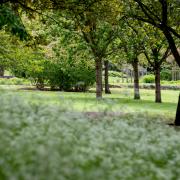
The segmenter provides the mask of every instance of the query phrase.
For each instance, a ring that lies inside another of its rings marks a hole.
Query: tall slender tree
[[[133,68],[134,80],[134,99],[140,99],[139,84],[139,68],[138,70],[139,65],[139,61],[138,57],[143,51],[144,40],[142,34],[142,32],[137,28],[133,26],[134,22],[130,21],[126,21],[124,24],[123,30],[120,32],[120,36],[119,37],[121,42],[120,45],[124,51],[125,53],[125,57],[127,61],[127,63],[131,64]],[[136,25],[137,27],[137,24]]]
[[[160,103],[162,102],[161,93],[161,92],[160,73],[162,64],[166,61],[167,57],[171,54],[170,49],[167,42],[165,38],[159,30],[152,27],[148,25],[141,26],[144,28],[144,33],[146,38],[146,42],[144,45],[144,53],[150,65],[153,69],[155,77],[155,102]]]

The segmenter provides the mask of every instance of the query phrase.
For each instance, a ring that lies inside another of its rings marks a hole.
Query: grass
[[[121,85],[125,86],[129,84],[132,84],[133,82],[133,78],[131,83],[131,79],[129,76],[128,81],[128,83],[126,78],[124,78],[123,82],[122,79],[119,75],[119,77],[117,76],[109,76],[109,82],[112,86],[113,85],[123,86]],[[162,80],[161,83],[161,85],[170,86],[180,86],[180,80],[174,81],[168,81]],[[146,85],[151,84],[155,84],[153,83],[144,83],[143,81],[143,77],[141,77],[140,80],[140,85],[144,85],[144,84]]]
[[[29,80],[20,78],[12,78],[8,79],[4,78],[0,78],[0,85],[30,85],[31,83]]]
[[[141,96],[141,101],[133,100],[133,90],[124,88],[120,89],[112,89],[112,95],[103,95],[104,99],[98,102],[95,98],[95,94],[93,93],[93,89],[88,93],[77,93],[61,92],[41,91],[37,91],[17,90],[23,88],[20,86],[1,86],[1,88],[7,89],[8,87],[8,92],[11,92],[26,99],[27,101],[31,101],[38,104],[53,104],[61,106],[61,104],[66,104],[66,106],[71,108],[72,111],[103,111],[126,112],[133,112],[150,113],[155,115],[159,114],[170,117],[171,119],[174,118],[176,109],[179,92],[170,90],[162,90],[162,97],[163,103],[161,104],[154,103],[154,90],[140,90]],[[34,97],[38,96],[38,98]]]
[[[75,93],[55,92],[19,90],[20,86],[0,86],[0,140],[1,144],[0,149],[0,179],[5,180],[44,180],[48,179],[59,180],[90,180],[95,179],[108,180],[106,179],[115,180],[119,179],[128,180],[167,180],[180,178],[180,153],[179,155],[180,143],[179,138],[180,132],[178,128],[169,127],[165,122],[173,119],[177,103],[178,91],[163,91],[163,104],[154,104],[154,91],[150,90],[141,90],[142,100],[138,101],[133,100],[132,90],[128,89],[113,89],[113,95],[104,95],[103,101],[95,101],[95,93]],[[116,115],[104,113],[99,116],[88,116],[85,112],[92,112],[107,111],[122,112]]]

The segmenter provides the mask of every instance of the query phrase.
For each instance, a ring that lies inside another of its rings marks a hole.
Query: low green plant
[[[31,84],[29,80],[20,78],[14,78],[8,79],[4,78],[0,78],[0,85],[30,85]]]
[[[171,81],[172,79],[172,74],[170,70],[162,70],[160,76],[161,76],[161,80]]]
[[[165,80],[161,81],[162,84],[171,85],[179,85],[180,87],[180,80],[174,81],[163,81]]]
[[[95,82],[95,70],[92,64],[89,62],[85,60],[81,59],[79,61],[74,59],[71,59],[71,61],[61,59],[56,62],[57,63],[48,62],[44,69],[45,69],[45,73],[48,84],[53,89],[58,89],[66,91],[87,91]]]
[[[142,77],[141,81],[144,83],[154,83],[155,81],[155,76],[152,74],[148,74],[150,75],[146,75]]]
[[[119,115],[98,112],[91,117],[85,113],[80,113],[74,112],[65,106],[64,99],[61,100],[60,106],[47,104],[37,104],[33,101],[27,101],[27,99],[10,93],[4,93],[0,97],[1,104],[0,109],[0,143],[1,141],[0,152],[1,156],[0,163],[0,179],[12,179],[16,180],[23,179],[29,180],[34,179],[49,179],[58,180],[67,179],[72,180],[76,179],[81,180],[100,179],[104,180],[109,179],[176,179],[180,178],[179,170],[180,166],[179,162],[180,156],[179,151],[180,147],[179,138],[179,131],[164,124],[164,117],[151,116],[147,113],[135,114],[124,114],[124,116],[122,111]],[[42,98],[38,95],[32,95],[35,100]]]

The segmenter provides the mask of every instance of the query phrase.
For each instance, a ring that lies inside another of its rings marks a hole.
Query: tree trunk
[[[174,40],[171,34],[168,30],[164,29],[163,28],[163,32],[167,40],[172,53],[175,59],[175,60],[179,66],[180,68],[180,55],[177,48]]]
[[[44,88],[44,80],[40,78],[39,77],[36,84],[36,88],[40,90],[43,90]]]
[[[95,61],[96,65],[96,97],[97,99],[101,99],[102,97],[102,61],[103,60],[99,59]]]
[[[180,126],[180,93],[179,95],[179,99],[177,108],[176,115],[175,123],[173,123],[177,126]]]
[[[105,62],[104,60],[105,74],[104,76],[105,80],[105,93],[107,94],[111,94],[111,92],[109,86],[109,62],[107,59]]]
[[[4,76],[4,67],[0,66],[0,76]]]
[[[161,97],[161,91],[160,76],[160,66],[156,66],[155,69],[155,92],[156,96],[155,101],[157,103],[161,103],[162,102]]]
[[[132,64],[134,73],[134,99],[139,100],[140,99],[139,84],[139,78],[138,63],[138,59],[136,58],[133,62]]]
[[[164,29],[162,29],[165,36],[167,40],[172,53],[175,59],[175,60],[179,66],[180,68],[180,55],[177,48],[174,40],[171,34],[168,30]],[[180,95],[179,97],[178,105],[177,107],[176,116],[174,124],[177,126],[180,126]]]

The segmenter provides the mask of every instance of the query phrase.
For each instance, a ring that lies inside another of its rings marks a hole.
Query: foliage
[[[109,76],[113,77],[117,77],[121,78],[122,76],[122,72],[113,71],[109,71]],[[124,76],[124,75],[123,74],[123,76]]]
[[[154,83],[155,81],[155,76],[152,74],[148,74],[150,75],[146,75],[142,77],[142,82],[145,83]]]
[[[180,34],[180,30],[178,22],[179,22],[179,8],[178,8],[180,4],[179,1],[175,0],[168,0],[170,1],[164,0],[160,1],[146,0],[131,0],[127,1],[123,1],[124,6],[124,13],[125,13],[127,17],[135,19],[149,24],[162,32],[164,36],[165,36],[175,60],[180,67],[180,56],[178,52],[177,45],[175,37],[177,37],[179,43]]]
[[[29,47],[26,42],[18,40],[20,39],[18,38],[3,30],[1,30],[0,33],[1,38],[0,45],[0,66],[4,67],[7,71],[8,70],[16,71],[16,68],[18,65],[22,67],[20,68],[23,69],[23,62],[27,61],[25,60],[31,58],[33,52],[33,48]]]
[[[56,63],[52,63],[52,61],[47,67],[47,76],[48,84],[54,89],[58,87],[59,88],[62,90],[68,91],[72,90],[77,91],[86,91],[89,87],[93,85],[95,81],[95,76],[94,67],[89,63],[85,60],[81,59],[79,61],[71,59],[71,63],[67,60],[63,61],[63,59],[62,59]]]
[[[29,81],[25,79],[16,78],[12,78],[10,79],[0,79],[0,85],[30,85],[31,84],[30,81]]]
[[[57,86],[57,85],[61,88],[59,89],[68,90],[83,91],[87,90],[88,87],[94,84],[95,80],[95,70],[93,58],[91,54],[89,49],[81,36],[79,36],[79,32],[75,31],[70,31],[60,26],[55,26],[53,23],[52,26],[50,30],[58,36],[58,41],[57,38],[52,49],[53,51],[54,56],[54,60],[50,62],[49,68],[50,67],[54,65],[52,64],[55,64],[54,69],[50,70],[50,74],[51,78],[50,77],[49,83],[53,86]],[[64,21],[64,23],[72,23],[72,21],[66,22],[68,21]],[[57,74],[59,71],[59,75]],[[53,73],[54,70],[54,75]]]
[[[21,179],[62,179],[79,179],[77,180],[92,179],[148,179],[179,179],[180,175],[179,170],[180,165],[179,162],[180,157],[179,152],[180,147],[179,138],[179,132],[163,123],[164,119],[156,116],[152,117],[147,114],[127,115],[114,117],[102,116],[94,119],[78,113],[67,112],[63,105],[65,100],[62,100],[61,106],[36,104],[35,102],[29,102],[22,98],[13,94],[8,93],[0,96],[1,105],[0,108],[0,141],[4,145],[0,147],[1,160],[0,167],[0,179],[12,179],[16,180]],[[34,99],[38,100],[40,96],[34,94]]]
[[[2,48],[2,53],[0,57],[2,60],[0,63],[4,67],[11,70],[13,74],[17,77],[29,78],[39,89],[43,89],[45,85],[51,86],[52,89],[59,89],[68,91],[71,90],[80,91],[84,91],[95,82],[94,63],[91,63],[91,58],[86,47],[82,42],[81,38],[78,38],[77,34],[63,29],[62,26],[58,26],[53,23],[49,24],[49,26],[46,30],[42,31],[43,26],[42,23],[38,24],[37,25],[38,19],[34,22],[34,35],[33,39],[37,46],[29,46],[32,42],[28,44],[21,42],[14,38],[9,37],[8,33],[1,32],[3,39],[2,43],[5,48]],[[26,22],[27,26],[31,29],[33,28],[31,22]]]
[[[0,5],[0,30],[4,29],[9,32],[13,34],[14,35],[18,36],[21,40],[27,39],[28,34],[27,33],[25,28],[18,13],[18,10],[16,13],[15,10],[13,8],[13,4],[12,6],[6,5]]]
[[[180,80],[176,80],[178,81],[162,81],[162,84],[177,85],[180,85]]]
[[[41,89],[44,88],[44,85],[51,86],[52,89],[58,89],[68,91],[72,90],[79,91],[84,91],[95,82],[95,78],[94,67],[85,60],[79,59],[79,61],[78,61],[71,59],[71,63],[65,59],[59,59],[59,61],[52,61],[44,59],[30,59],[30,56],[29,59],[23,62],[23,65],[19,64],[17,64],[14,68],[14,72],[17,77],[25,77],[31,79],[31,80],[37,87]]]
[[[146,40],[145,40],[143,32],[141,28],[139,28],[139,24],[134,22],[135,21],[126,20],[126,21],[121,23],[124,25],[121,25],[122,29],[119,33],[119,37],[118,37],[120,40],[120,47],[124,50],[121,52],[123,56],[127,62],[128,63],[133,63],[135,59],[137,59],[139,55],[144,51],[142,51]]]
[[[11,61],[11,55],[9,54],[12,54],[13,48],[13,43],[16,44],[14,40],[12,43],[12,39],[9,34],[5,33],[5,31],[1,30],[0,33],[1,40],[0,43],[0,66],[7,69],[10,67]]]
[[[102,60],[107,57],[107,51],[109,46],[113,41],[116,36],[117,36],[118,28],[117,24],[119,19],[119,12],[121,12],[121,7],[117,4],[117,0],[114,0],[110,2],[105,0],[99,1],[72,1],[66,1],[56,2],[56,4],[54,7],[54,1],[48,1],[52,3],[52,7],[57,11],[61,12],[63,10],[63,15],[72,20],[75,25],[75,30],[78,34],[83,40],[86,44],[90,51],[96,64],[96,98],[102,98]],[[62,9],[62,5],[63,3],[63,7]]]
[[[155,28],[148,25],[148,24],[141,25],[144,32],[144,36],[146,40],[146,41],[144,44],[144,53],[150,66],[153,68],[154,72],[158,69],[159,69],[159,72],[164,62],[166,62],[166,60],[170,54],[171,54],[170,49],[162,32]]]
[[[165,69],[161,71],[161,80],[171,81],[172,79],[172,74],[170,70],[166,69]]]
[[[69,62],[65,60],[64,61],[60,59],[60,61],[54,62],[53,62],[49,60],[40,60],[36,59],[38,60],[28,60],[25,62],[23,64],[24,69],[21,69],[21,65],[16,67],[16,73],[14,73],[20,77],[26,76],[25,77],[30,79],[37,87],[41,89],[44,88],[44,85],[50,86],[53,89],[58,89],[68,91],[72,90],[77,91],[86,91],[88,87],[94,84],[95,80],[95,78],[94,67],[85,60],[78,60],[80,61],[71,60],[71,64],[69,64]]]

